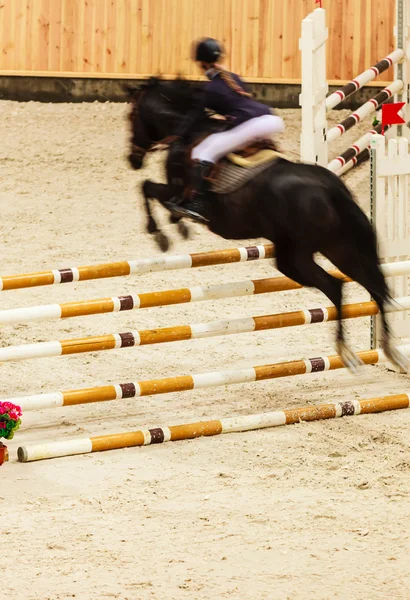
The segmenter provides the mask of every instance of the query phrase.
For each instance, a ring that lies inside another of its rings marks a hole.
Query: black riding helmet
[[[208,63],[214,63],[220,58],[223,53],[223,49],[220,43],[216,40],[212,38],[204,38],[195,44],[194,55],[196,61]]]

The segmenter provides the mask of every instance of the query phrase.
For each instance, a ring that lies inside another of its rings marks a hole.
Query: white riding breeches
[[[285,128],[283,120],[280,117],[270,114],[253,118],[227,131],[210,135],[192,149],[192,159],[197,160],[215,163],[231,152],[237,151],[244,148],[250,143],[259,139],[267,139],[278,133],[281,133]]]

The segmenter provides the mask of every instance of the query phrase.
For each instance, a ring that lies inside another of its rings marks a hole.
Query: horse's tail
[[[387,282],[381,269],[381,263],[378,248],[378,236],[375,228],[366,215],[357,203],[349,190],[338,177],[338,189],[333,198],[337,211],[343,218],[344,225],[350,233],[350,239],[358,254],[358,259],[362,267],[362,275],[360,283],[365,286],[368,290],[372,290],[372,296],[380,295],[386,301],[391,300],[392,296],[388,287]]]

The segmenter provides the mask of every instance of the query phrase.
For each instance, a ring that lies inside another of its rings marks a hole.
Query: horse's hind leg
[[[342,360],[344,365],[352,371],[357,372],[358,367],[362,365],[362,361],[357,356],[349,347],[345,342],[343,322],[341,318],[342,296],[342,290],[343,282],[333,277],[328,273],[314,261],[312,252],[306,249],[300,248],[296,248],[290,244],[285,247],[281,248],[280,244],[276,243],[276,249],[277,267],[282,273],[304,286],[315,287],[323,292],[331,301],[336,307],[338,316],[337,333],[337,350]]]
[[[169,238],[160,230],[156,221],[151,212],[151,199],[158,199],[161,203],[168,200],[168,185],[156,183],[149,180],[145,180],[142,187],[146,212],[148,218],[147,225],[147,232],[154,236],[156,242],[162,252],[166,252],[170,246]]]
[[[406,356],[397,348],[393,346],[390,328],[386,316],[386,305],[390,299],[390,295],[385,278],[379,266],[377,256],[365,258],[356,254],[354,247],[350,246],[350,251],[345,245],[340,251],[333,251],[327,254],[330,260],[345,274],[364,287],[373,298],[379,309],[382,326],[382,348],[387,358],[394,364],[404,373],[410,372],[410,362]]]
[[[170,218],[170,222],[177,225],[178,231],[183,238],[186,239],[190,239],[191,235],[190,234],[190,229],[181,217],[177,217],[171,214]]]

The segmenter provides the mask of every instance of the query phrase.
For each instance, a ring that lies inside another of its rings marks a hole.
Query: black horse
[[[208,229],[226,239],[266,238],[275,244],[277,267],[282,273],[302,285],[320,289],[333,303],[338,311],[337,350],[345,365],[354,371],[362,363],[345,342],[341,315],[343,281],[333,277],[315,262],[314,253],[321,253],[349,277],[362,285],[376,301],[380,311],[383,329],[382,347],[387,357],[405,373],[409,370],[409,361],[392,343],[385,312],[386,305],[391,299],[385,279],[380,268],[375,231],[364,213],[354,200],[351,193],[341,179],[327,169],[315,165],[296,163],[280,158],[238,190],[229,194],[213,194]],[[132,110],[130,117],[132,125],[132,149],[129,158],[132,168],[141,169],[146,153],[170,143],[166,167],[168,184],[160,184],[146,179],[142,186],[148,218],[147,232],[155,235],[162,250],[168,249],[168,240],[159,229],[150,209],[150,199],[155,199],[165,206],[172,197],[182,195],[189,179],[189,148],[197,140],[207,134],[220,130],[226,126],[223,121],[212,118],[204,110],[198,117],[187,140],[169,139],[181,118],[194,105],[194,96],[201,91],[182,80],[167,82],[153,78],[139,90],[131,90]],[[186,235],[187,229],[179,223],[181,233]]]

